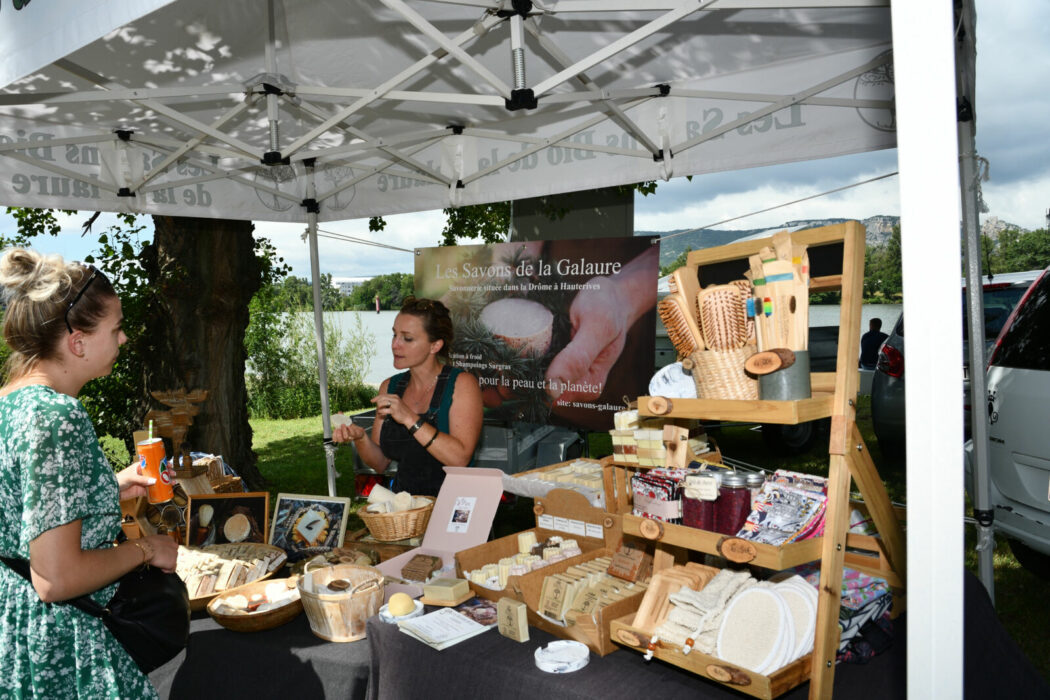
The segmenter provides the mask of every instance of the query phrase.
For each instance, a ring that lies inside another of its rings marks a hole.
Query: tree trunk
[[[191,450],[219,454],[241,476],[250,490],[264,489],[266,482],[256,467],[257,456],[252,450],[252,431],[248,421],[244,338],[249,319],[249,302],[261,284],[261,268],[254,254],[253,225],[250,221],[154,216],[155,242],[143,250],[142,261],[156,292],[154,307],[146,321],[145,385],[148,391],[205,389],[209,392],[191,426],[186,440]],[[153,401],[154,408],[167,408]]]

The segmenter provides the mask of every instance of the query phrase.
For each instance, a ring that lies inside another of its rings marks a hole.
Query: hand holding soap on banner
[[[521,242],[419,249],[415,273],[416,292],[442,301],[449,307],[456,333],[451,355],[453,363],[479,377],[487,415],[498,419],[568,425],[581,428],[606,429],[625,395],[642,395],[653,369],[658,250],[651,237]]]

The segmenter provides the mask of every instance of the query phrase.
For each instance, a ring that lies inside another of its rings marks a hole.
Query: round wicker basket
[[[387,542],[402,540],[420,536],[424,534],[433,510],[435,499],[431,497],[423,496],[428,502],[427,506],[391,513],[367,513],[363,507],[357,514],[365,524],[373,538],[378,541]]]
[[[744,365],[747,359],[757,351],[756,345],[747,344],[742,347],[729,350],[707,350],[696,352],[691,355],[694,365],[692,372],[699,399],[725,399],[754,400],[758,399],[758,381],[745,373]]]
[[[261,631],[282,625],[292,620],[303,611],[303,605],[300,599],[270,610],[260,612],[230,613],[219,612],[218,608],[223,599],[236,595],[242,595],[250,600],[252,595],[263,593],[267,585],[282,584],[289,588],[295,588],[298,577],[254,582],[223,592],[210,601],[207,607],[208,613],[222,626],[234,631],[245,632]]]

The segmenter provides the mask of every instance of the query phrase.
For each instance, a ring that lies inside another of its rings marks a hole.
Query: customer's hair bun
[[[0,283],[3,287],[7,298],[22,295],[35,302],[50,300],[63,287],[68,288],[71,283],[71,279],[62,256],[57,254],[45,255],[29,249],[15,248],[5,251],[0,261]]]

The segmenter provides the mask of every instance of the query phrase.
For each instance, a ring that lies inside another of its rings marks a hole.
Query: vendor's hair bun
[[[71,279],[61,255],[55,254],[45,255],[28,249],[14,248],[5,252],[0,260],[0,284],[5,288],[5,297],[9,299],[22,295],[34,302],[50,300],[61,292],[64,297],[71,284]]]

